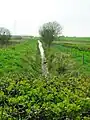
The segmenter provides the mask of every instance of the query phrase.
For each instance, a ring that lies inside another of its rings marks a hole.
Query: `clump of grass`
[[[47,56],[48,68],[50,73],[54,75],[59,75],[69,73],[74,69],[74,65],[75,63],[71,58],[69,54],[61,53],[63,52],[58,52],[50,51]]]

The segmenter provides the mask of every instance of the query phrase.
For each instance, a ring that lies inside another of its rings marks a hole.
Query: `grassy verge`
[[[37,41],[33,40],[35,41],[30,40],[32,41],[26,41],[20,44],[18,44],[15,46],[11,46],[5,49],[6,48],[0,49],[0,74],[1,76],[5,74],[9,74],[11,72],[15,72],[13,73],[18,72],[16,73],[29,72],[29,71],[34,74],[36,73],[34,72],[38,73],[36,72],[37,70],[36,63],[36,59],[37,45]]]

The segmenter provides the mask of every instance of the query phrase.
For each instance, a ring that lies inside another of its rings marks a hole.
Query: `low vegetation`
[[[54,44],[50,44],[50,48],[48,50],[44,45],[45,49],[45,53],[47,60],[48,67],[49,73],[48,77],[46,78],[42,76],[41,67],[40,63],[41,63],[39,50],[37,45],[37,40],[33,38],[33,40],[27,40],[20,43],[15,46],[9,46],[8,48],[4,48],[0,49],[0,120],[68,120],[90,120],[90,79],[88,75],[86,75],[87,71],[84,69],[85,74],[83,74],[79,68],[78,63],[81,60],[74,56],[74,51],[79,50],[76,48],[72,48],[72,55],[70,51],[71,47],[58,44],[58,45]],[[89,64],[90,63],[86,63],[88,58],[89,53],[85,51],[85,55],[87,55],[86,59],[85,57],[84,65]],[[83,51],[78,51],[78,56]]]
[[[84,75],[84,73],[90,75],[90,59],[89,61],[90,57],[90,53],[89,49],[90,45],[88,44],[89,45],[85,44],[80,43],[82,44],[80,44],[76,43],[78,44],[75,44],[71,43],[73,44],[69,43],[71,44],[67,43],[54,43],[53,46],[53,48],[56,48],[58,52],[58,50],[59,50],[63,52],[63,53],[67,53],[67,54],[71,55],[72,59],[73,57],[74,59],[77,63],[79,71],[83,73]]]
[[[0,30],[0,44],[3,44],[1,45],[6,44],[9,42],[9,41],[11,37],[10,31],[8,29],[1,27]]]
[[[66,36],[67,37],[63,36],[60,36],[59,40],[68,41],[77,41],[86,42],[90,41],[90,37],[74,37],[76,36],[72,37]]]

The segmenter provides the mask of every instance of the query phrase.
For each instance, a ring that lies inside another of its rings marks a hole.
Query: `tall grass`
[[[90,74],[90,52],[88,51],[79,50],[79,49],[66,46],[65,46],[58,44],[53,44],[53,47],[58,51],[60,51],[71,55],[72,59],[73,57],[75,61],[76,59],[76,61],[79,66],[80,71],[87,74]],[[83,58],[84,56],[84,60]]]

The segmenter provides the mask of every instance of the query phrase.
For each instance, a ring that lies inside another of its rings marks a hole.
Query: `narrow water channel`
[[[42,43],[39,39],[38,41],[38,45],[40,52],[41,57],[41,61],[42,73],[43,76],[47,77],[48,73],[49,73],[48,70],[46,59],[44,51],[42,44]]]

